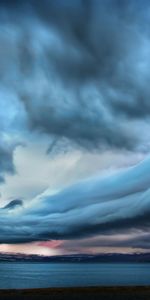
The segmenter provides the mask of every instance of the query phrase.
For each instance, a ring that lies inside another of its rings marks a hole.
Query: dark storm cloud
[[[16,200],[12,200],[12,201],[2,208],[3,209],[5,209],[8,210],[6,209],[10,210],[15,209],[15,208],[23,205],[23,204],[22,200],[18,199],[14,199]]]
[[[0,149],[0,168],[1,172],[6,172],[4,171],[8,172],[13,173],[14,169],[12,161],[13,160],[12,157],[13,151],[11,150],[9,151],[8,149],[4,149],[2,146]],[[3,182],[3,177],[0,176],[0,181],[2,180]]]
[[[4,180],[4,174],[7,173],[13,174],[15,172],[15,168],[13,162],[13,154],[14,146],[10,145],[7,144],[9,143],[5,143],[1,137],[0,148],[0,182],[3,182]]]
[[[38,240],[61,239],[72,239],[91,236],[98,233],[102,235],[105,234],[113,234],[130,230],[134,230],[148,231],[150,224],[150,205],[149,201],[150,191],[150,180],[149,176],[150,160],[149,158],[138,165],[118,174],[103,178],[95,178],[81,182],[54,195],[40,195],[36,198],[26,207],[20,207],[12,210],[1,209],[0,212],[0,243],[12,243],[29,242]],[[133,248],[133,242],[128,241],[131,245]]]
[[[124,2],[112,1],[46,1],[44,6],[40,1],[34,8],[40,20],[44,22],[48,28],[54,28],[56,37],[60,41],[54,45],[50,43],[44,52],[46,67],[44,71],[49,82],[51,81],[51,72],[55,74],[56,78],[56,89],[60,90],[60,94],[58,95],[51,91],[50,87],[45,90],[38,102],[32,99],[35,95],[28,94],[22,97],[29,115],[29,120],[32,127],[53,135],[60,137],[65,137],[82,146],[85,148],[112,147],[132,149],[138,145],[140,138],[132,130],[127,132],[126,122],[149,117],[150,111],[150,103],[149,98],[150,94],[149,85],[150,74],[148,70],[150,42],[149,35],[145,28],[149,21],[149,16],[144,14],[143,7],[145,6],[139,1],[128,1]],[[62,93],[59,80],[63,83],[65,89],[70,91]]]
[[[22,101],[28,117],[28,125],[31,130],[38,130],[39,134],[45,133],[55,140],[65,138],[73,144],[89,150],[97,149],[114,148],[144,151],[149,149],[147,136],[143,135],[144,127],[143,123],[149,124],[150,106],[149,98],[150,94],[149,84],[150,74],[150,39],[148,26],[150,18],[148,1],[116,1],[109,0],[103,1],[94,0],[80,1],[55,0],[49,1],[21,1],[7,1],[1,1],[1,12],[0,16],[1,32],[6,29],[5,34],[0,37],[2,41],[2,49],[0,56],[3,62],[0,74],[3,85]],[[11,55],[6,51],[6,49],[11,49]]]

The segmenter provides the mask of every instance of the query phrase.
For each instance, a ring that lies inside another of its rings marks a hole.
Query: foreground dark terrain
[[[0,298],[1,300],[18,299],[34,299],[32,300],[41,299],[46,299],[61,300],[65,299],[67,300],[76,299],[80,300],[81,299],[93,300],[91,299],[110,300],[150,300],[150,287],[95,287],[89,288],[91,287],[87,288],[59,288],[41,289],[19,290],[0,290]]]

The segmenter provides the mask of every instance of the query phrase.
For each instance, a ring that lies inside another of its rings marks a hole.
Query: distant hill
[[[137,262],[139,263],[150,262],[150,253],[146,253],[126,254],[114,254],[116,253],[108,254],[100,254],[96,255],[80,254],[70,255],[50,256],[29,255],[21,254],[0,253],[0,262],[52,262],[57,262],[62,263],[67,262],[74,263],[78,262],[91,263],[97,263],[99,262],[104,263],[119,262],[117,263],[126,262]]]

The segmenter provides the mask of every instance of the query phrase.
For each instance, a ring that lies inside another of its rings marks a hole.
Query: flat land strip
[[[97,287],[75,288],[56,288],[34,289],[11,290],[0,290],[0,300],[8,300],[10,299],[15,300],[19,299],[26,300],[24,299],[39,300],[76,300],[86,299],[89,300],[144,300],[150,300],[150,287],[144,287]]]

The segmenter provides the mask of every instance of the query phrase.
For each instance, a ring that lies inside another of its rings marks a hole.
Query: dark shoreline
[[[11,300],[20,299],[36,299],[47,299],[60,300],[65,299],[69,300],[74,299],[80,300],[81,299],[94,300],[92,299],[101,300],[150,300],[150,286],[136,286],[132,287],[93,287],[61,288],[56,288],[34,289],[27,289],[13,290],[15,289],[9,290],[0,290],[0,300],[6,300],[13,299]]]

